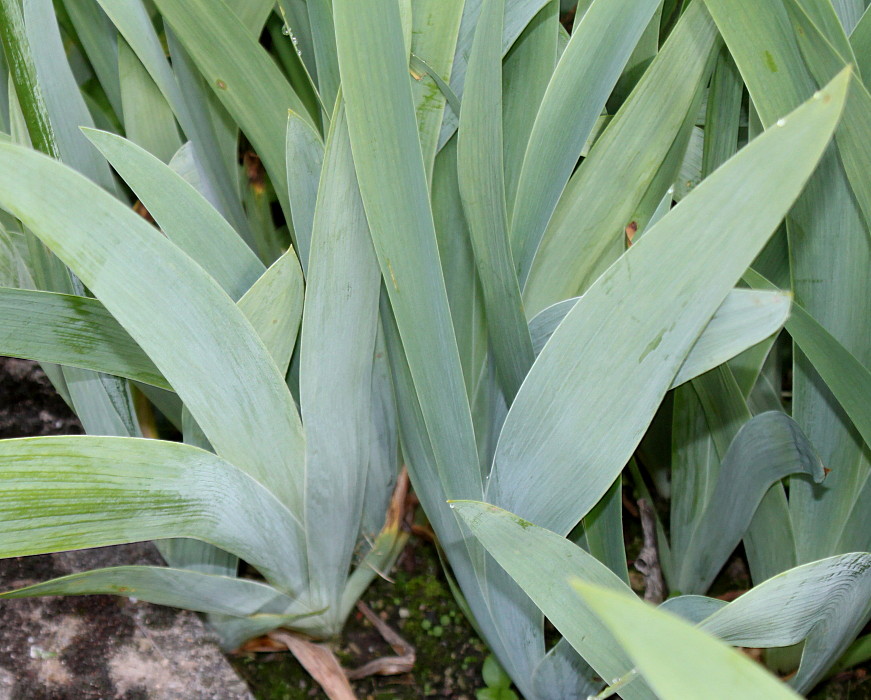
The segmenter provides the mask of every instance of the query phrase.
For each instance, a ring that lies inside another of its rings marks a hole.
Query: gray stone
[[[80,700],[254,700],[244,683],[240,680],[219,649],[215,635],[192,613],[111,596],[85,596],[77,597],[50,597],[0,601],[0,700],[42,700],[66,698]],[[8,590],[77,571],[122,564],[160,564],[160,558],[151,544],[137,544],[60,554],[0,560],[0,590]]]

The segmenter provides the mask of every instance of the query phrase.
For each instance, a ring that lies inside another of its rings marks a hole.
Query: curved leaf
[[[235,301],[264,273],[265,267],[229,224],[196,189],[159,159],[133,142],[114,134],[93,129],[83,129],[85,135],[99,150],[130,187],[167,236],[210,274]]]
[[[871,445],[871,406],[866,398],[871,395],[871,372],[865,367],[800,304],[793,303],[791,315],[786,324],[786,329],[804,354],[808,358],[851,420],[867,445]],[[754,270],[747,270],[743,278],[755,288],[773,289],[774,285]]]
[[[789,683],[803,693],[822,678],[829,666],[843,653],[871,616],[871,553],[851,553],[818,561],[791,569],[758,585],[701,622],[700,627],[735,645],[758,647],[781,647],[807,639],[798,671]]]
[[[47,157],[17,146],[0,143],[0,205],[16,215],[80,276],[87,285],[151,358],[188,407],[218,453],[262,482],[297,513],[302,513],[300,492],[304,467],[304,439],[296,407],[285,382],[256,333],[233,302],[201,268],[150,225],[91,182]],[[54,194],[49,198],[42,196],[48,187]]]
[[[535,252],[558,201],[579,159],[582,149],[635,47],[660,4],[658,0],[601,0],[593,3],[574,25],[571,38],[555,69],[547,88],[530,134],[519,179],[511,221],[511,246],[522,286],[525,282]],[[468,82],[471,77],[472,58],[470,64]]]
[[[471,501],[453,501],[451,506],[487,550],[519,585],[590,666],[604,679],[618,678],[632,667],[629,659],[598,619],[576,594],[569,582],[569,578],[579,578],[619,592],[624,596],[634,596],[630,588],[613,572],[592,556],[563,537],[539,527],[495,506]],[[635,683],[625,698],[653,697]]]
[[[99,301],[91,298],[20,289],[0,288],[0,303],[3,309],[3,322],[0,326],[0,354],[39,361],[79,367],[139,381],[166,389],[172,388],[149,358]]]
[[[686,552],[675,553],[681,563],[675,587],[683,593],[704,593],[744,535],[763,496],[774,483],[791,474],[802,473],[819,483],[824,479],[823,465],[799,427],[789,416],[780,412],[766,412],[752,418],[738,431],[722,461],[714,488],[704,510],[700,513]]]
[[[728,294],[690,350],[671,386],[673,388],[725,362],[778,331],[787,319],[792,301],[788,293],[777,291],[760,294],[745,289],[734,289]],[[565,317],[578,301],[579,296],[555,304],[543,310],[529,322],[534,351],[538,354]]]
[[[653,607],[639,600],[633,595],[622,594],[577,580],[573,587],[632,658],[641,674],[651,685],[661,700],[684,700],[688,698],[703,697],[709,700],[732,700],[739,697],[743,700],[787,700],[800,697],[752,660],[676,616]]]
[[[187,445],[154,440],[85,436],[67,436],[0,440],[0,462],[3,466],[3,480],[0,495],[0,557],[12,557],[173,537],[191,537],[213,544],[253,564],[274,585],[290,595],[302,593],[306,575],[302,534],[297,520],[272,494],[242,471],[213,454]]]
[[[26,587],[0,593],[0,599],[11,599],[51,595],[86,595],[97,594],[120,595],[156,604],[202,612],[241,616],[253,615],[264,611],[279,612],[294,604],[292,599],[268,585],[252,580],[212,575],[189,570],[155,566],[119,566],[92,570],[61,577]]]
[[[726,601],[701,595],[681,595],[666,599],[659,607],[675,614],[694,624],[700,623],[728,604]]]
[[[801,190],[830,139],[843,107],[849,74],[845,71],[821,93],[746,147],[690,193],[595,282],[567,316],[533,366],[504,423],[492,469],[488,498],[543,526],[565,534],[598,501],[630,457],[693,344],[728,293],[758,253]],[[661,274],[662,260],[672,261],[669,276]],[[747,206],[735,211],[735,198],[742,199]],[[771,171],[783,174],[774,181]]]
[[[248,222],[239,200],[235,169],[228,169],[212,117],[204,100],[205,93],[188,70],[189,59],[177,53],[175,39],[170,33],[166,36],[174,63],[172,67],[166,56],[164,46],[145,5],[141,2],[129,2],[125,0],[97,0],[120,34],[133,50],[170,105],[182,129],[190,140],[198,161],[204,164],[202,174],[208,181],[207,191],[212,192],[223,213],[241,234],[250,238],[251,234]]]

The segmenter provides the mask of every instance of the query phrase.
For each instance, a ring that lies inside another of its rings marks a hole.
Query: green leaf
[[[554,690],[563,687],[563,697],[572,697],[580,700],[596,694],[601,686],[601,681],[590,666],[582,659],[564,637],[551,648],[535,669],[532,680],[535,690],[544,697],[552,696]]]
[[[559,0],[552,0],[534,16],[505,56],[503,63],[503,106],[504,160],[506,191],[506,203],[509,212],[513,209],[518,182],[531,132],[546,89],[550,81],[559,56],[560,41]]]
[[[487,329],[476,266],[458,184],[457,161],[457,138],[452,138],[439,153],[435,161],[432,186],[432,205],[440,259],[468,397],[470,401],[474,400],[480,377],[488,352]]]
[[[849,4],[855,4],[857,0],[788,0],[785,5],[790,13],[793,8],[798,9],[816,29],[820,33],[820,37],[834,49],[840,56],[845,64],[855,65],[856,61],[847,35],[853,28],[864,10],[864,0],[858,0],[858,12],[851,11],[843,12]],[[798,33],[797,39],[801,42],[802,36]]]
[[[313,222],[324,155],[324,145],[320,135],[306,119],[289,110],[287,119],[286,152],[288,192],[291,209],[293,227],[300,260],[303,270],[307,271],[311,243]]]
[[[149,358],[99,301],[91,298],[22,289],[0,288],[0,303],[3,309],[3,323],[0,327],[0,353],[10,356],[79,367],[139,381],[166,389],[172,388]]]
[[[315,59],[317,70],[318,90],[326,110],[331,111],[335,105],[340,83],[333,13],[330,0],[308,0],[306,4],[311,28]]]
[[[475,32],[477,28],[483,0],[465,0],[452,67],[450,86],[457,97],[462,97],[468,61]],[[502,43],[502,52],[504,56],[524,30],[544,6],[552,0],[514,0],[506,4]],[[445,113],[439,140],[438,149],[442,148],[457,129],[459,115],[449,111]]]
[[[689,6],[669,38],[630,96],[609,124],[566,187],[538,247],[524,290],[524,302],[528,317],[556,302],[582,293],[624,248],[625,230],[654,181],[657,186],[654,209],[674,181],[674,174],[659,183],[657,176],[688,119],[695,120],[694,107],[709,76],[713,58],[719,46],[716,29],[702,2]],[[681,150],[675,160],[683,160]],[[645,153],[640,162],[637,153]]]
[[[867,225],[871,222],[871,142],[871,128],[866,117],[871,109],[871,95],[858,77],[854,77],[849,91],[842,121],[835,136],[844,169]],[[855,63],[852,53],[840,54],[826,39],[804,11],[798,0],[790,0],[785,4],[796,29],[796,37],[809,69],[818,83],[823,84],[846,66]],[[838,25],[838,29],[845,43],[846,38]],[[832,20],[837,24],[837,17]],[[833,16],[833,10],[828,6]]]
[[[866,11],[854,29],[850,37],[851,47],[854,53],[856,60],[856,66],[858,70],[863,77],[863,81],[866,87],[870,85],[869,80],[871,80],[871,13]]]
[[[304,296],[304,282],[301,268],[295,252],[292,247],[274,262],[240,299],[237,305],[260,337],[282,376],[286,375],[295,344],[302,317]]]
[[[28,23],[26,37],[20,34],[25,28],[20,22],[17,5],[13,16],[3,19],[4,30],[12,32],[4,37],[6,52],[22,51],[22,55],[13,60],[13,80],[19,99],[27,114],[26,127],[30,137],[21,142],[32,142],[41,150],[57,158],[68,159],[72,165],[107,189],[114,191],[115,187],[106,163],[83,140],[77,128],[80,123],[91,124],[90,118],[67,62],[52,4],[36,1],[23,6]],[[128,387],[120,380],[105,376],[99,376],[77,368],[48,370],[49,375],[78,415],[86,431],[100,434],[137,435],[138,431]],[[54,291],[84,293],[81,282],[27,232],[31,267],[37,285]],[[30,44],[37,41],[45,48],[33,58],[35,66],[29,66]],[[36,76],[40,72],[40,84],[30,83]]]
[[[776,291],[761,295],[742,289],[735,289],[728,294],[689,352],[671,386],[673,388],[723,363],[775,333],[782,327],[788,316],[791,306],[791,296],[787,293]],[[552,305],[535,316],[529,323],[534,349],[537,355],[579,298],[574,298]]]
[[[558,201],[577,163],[582,149],[633,50],[660,3],[659,0],[606,0],[594,3],[574,26],[570,41],[558,63],[545,93],[529,137],[511,218],[511,245],[521,284],[525,282],[534,255]],[[471,79],[472,61],[470,57],[467,90]]]
[[[265,267],[229,224],[196,189],[156,157],[133,142],[111,133],[85,128],[84,133],[106,158],[131,188],[167,236],[210,274],[234,300],[238,300],[265,271]]]
[[[481,495],[482,488],[471,418],[444,283],[441,275],[427,181],[419,142],[398,7],[375,0],[337,0],[333,4],[338,52],[350,137],[361,194],[373,240],[438,466],[439,475],[449,495]]]
[[[156,4],[202,73],[205,79],[227,110],[249,139],[260,157],[273,183],[277,195],[289,217],[285,152],[286,120],[287,110],[291,109],[302,116],[307,114],[305,107],[287,82],[278,67],[253,36],[239,22],[230,8],[221,0],[156,0]]]
[[[93,122],[69,65],[52,3],[48,0],[30,0],[23,5],[26,31],[31,45],[40,47],[33,55],[39,81],[39,88],[44,97],[62,161],[81,172],[111,192],[115,192],[115,184],[105,160],[86,142],[79,130],[80,125],[93,127]]]
[[[254,565],[272,583],[291,596],[302,592],[305,572],[301,531],[298,521],[273,495],[243,472],[213,454],[184,444],[128,438],[73,436],[0,440],[0,461],[4,466],[3,490],[0,495],[0,557],[12,557],[172,537],[193,537],[221,547]]]
[[[465,0],[415,0],[412,6],[412,32],[411,59],[412,91],[421,144],[428,180],[432,181],[432,173],[447,97],[453,94],[447,84],[451,74],[460,23],[465,4]],[[426,67],[423,71],[419,70],[418,64]],[[459,112],[459,108],[456,104],[451,107]]]
[[[502,113],[501,37],[504,0],[485,0],[469,61],[465,96],[461,110],[457,146],[458,181],[484,298],[488,329],[500,384],[508,404],[513,400],[534,359],[509,241],[503,162],[502,121],[491,117]]]
[[[98,0],[100,5],[137,56],[170,105],[183,131],[191,141],[197,158],[205,166],[201,172],[207,180],[220,210],[240,233],[250,238],[250,229],[239,199],[234,153],[232,170],[228,168],[221,142],[216,134],[216,124],[204,102],[202,86],[188,71],[189,58],[179,53],[174,35],[170,31],[165,35],[172,54],[173,63],[172,68],[165,54],[164,46],[143,3],[124,0]]]
[[[338,101],[331,121],[313,227],[300,346],[299,398],[306,431],[305,529],[310,553],[309,570],[313,595],[325,607],[341,599],[359,528],[370,453],[369,447],[372,373],[381,284],[381,279],[358,188],[342,100]],[[337,633],[344,622],[335,604],[329,612]]]
[[[811,477],[819,484],[824,478],[823,465],[796,423],[783,412],[767,412],[754,417],[740,429],[723,457],[715,485],[704,510],[698,514],[696,525],[685,552],[672,551],[680,558],[681,563],[674,587],[684,593],[704,593],[742,538],[751,521],[754,512],[765,494],[773,484],[790,474],[800,473]]]
[[[705,619],[699,626],[734,645],[753,647],[783,647],[806,639],[799,670],[789,683],[801,693],[811,689],[824,675],[829,666],[843,653],[871,616],[871,553],[851,553],[818,561],[791,569],[760,584]]]
[[[509,687],[489,687],[476,691],[476,700],[518,700],[517,696]]]
[[[825,328],[864,365],[871,364],[871,350],[865,330],[871,317],[871,297],[868,293],[869,232],[837,153],[833,149],[821,159],[818,169],[787,218],[789,242],[789,272],[796,301],[817,319],[825,318]],[[795,532],[797,561],[804,562],[829,555],[836,550],[841,524],[845,522],[869,473],[869,463],[860,438],[809,361],[800,350],[794,353],[792,414],[816,448],[825,464],[837,467],[828,477],[825,489],[799,481],[790,488],[789,507]],[[705,0],[737,64],[762,123],[770,129],[787,111],[812,94],[817,85],[801,54],[795,31],[783,3],[744,3],[731,0]]]
[[[567,316],[537,360],[507,415],[496,453],[487,497],[554,531],[565,533],[599,500],[628,460],[696,338],[771,234],[809,177],[833,132],[843,107],[849,73],[844,72],[821,94],[784,119],[781,126],[760,136],[688,195],[598,279]],[[675,261],[668,277],[661,275],[661,260]],[[747,206],[736,212],[733,203],[739,197]],[[784,175],[774,180],[768,174],[775,171]]]
[[[151,566],[119,566],[82,572],[10,591],[0,593],[0,599],[12,599],[50,595],[85,595],[100,594],[121,595],[156,604],[208,613],[245,616],[267,611],[279,612],[293,605],[293,600],[270,586],[253,580],[211,575],[183,569]]]
[[[32,285],[26,263],[22,243],[20,235],[10,234],[0,226],[0,286],[9,287],[26,287]]]
[[[251,35],[259,38],[268,17],[274,8],[275,3],[271,0],[228,0],[227,5],[238,18]]]
[[[583,520],[583,534],[587,550],[600,561],[604,563],[628,585],[629,579],[626,550],[623,535],[622,503],[623,491],[623,480],[619,475],[609,489]]]
[[[4,310],[4,324],[0,329],[0,352],[7,355],[93,370],[171,390],[171,386],[143,351],[98,300],[88,297],[0,287],[0,297]],[[238,302],[239,307],[257,331],[279,368],[286,368],[294,346],[302,311],[303,283],[298,261],[291,249],[263,274]]]
[[[28,149],[0,143],[0,205],[16,215],[65,262],[69,264],[150,357],[184,401],[218,453],[257,478],[297,513],[301,513],[301,488],[304,465],[304,444],[300,421],[287,385],[251,325],[217,284],[201,268],[150,225],[91,182],[58,163]],[[42,196],[47,187],[55,193],[49,200]]]
[[[694,697],[703,697],[713,700],[731,700],[737,697],[747,700],[783,700],[800,697],[753,661],[672,614],[660,611],[630,595],[619,593],[576,580],[573,585],[579,595],[614,636],[637,665],[638,671],[662,700],[683,700]]]
[[[741,115],[741,104],[743,96],[743,83],[733,60],[724,46],[717,60],[706,105],[702,170],[704,177],[708,175],[734,154],[737,149]]]
[[[786,323],[786,329],[797,345],[808,358],[858,430],[867,445],[871,445],[871,411],[867,399],[871,392],[871,372],[865,367],[800,304],[793,303],[790,319]],[[748,283],[757,288],[770,289],[775,287],[761,275],[749,269],[744,276]]]
[[[122,115],[117,56],[117,31],[95,0],[64,0],[63,5],[90,64],[116,115]]]
[[[164,162],[168,162],[182,144],[172,110],[160,90],[139,59],[124,39],[119,38],[119,75],[121,87],[122,108],[124,115],[124,131],[128,139]]]
[[[598,560],[561,536],[539,527],[495,506],[469,501],[454,501],[450,505],[492,556],[520,586],[574,648],[593,668],[601,678],[617,678],[631,668],[629,659],[591,611],[577,596],[568,580],[577,577],[620,592],[625,596],[633,595],[630,588]],[[626,698],[652,697],[638,686]]]
[[[485,660],[482,669],[482,677],[486,685],[492,688],[509,688],[511,680],[499,664],[497,659],[491,653]]]

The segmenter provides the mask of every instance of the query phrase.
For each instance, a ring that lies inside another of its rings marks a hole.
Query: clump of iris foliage
[[[228,648],[278,627],[322,640],[337,636],[361,591],[395,559],[405,539],[398,517],[384,517],[402,464],[441,545],[455,596],[524,698],[539,699],[619,694],[625,698],[783,698],[807,691],[834,665],[863,660],[869,640],[854,641],[871,615],[871,341],[871,234],[871,18],[863,0],[581,0],[569,35],[554,0],[0,0],[5,89],[0,90],[0,353],[39,360],[89,435],[0,441],[0,556],[7,557],[154,539],[168,566],[94,570],[3,595],[113,593],[204,612]],[[638,601],[629,586],[619,498],[624,477],[663,504],[657,552],[670,598],[657,609]],[[742,541],[755,587],[730,604],[704,596],[720,568]],[[149,431],[152,405],[177,426],[184,441],[157,440]],[[767,648],[766,663],[787,685],[725,645]],[[563,636],[546,645],[544,615]],[[240,560],[260,574],[240,578]]]

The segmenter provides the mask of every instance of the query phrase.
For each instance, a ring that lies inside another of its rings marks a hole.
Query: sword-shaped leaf
[[[96,185],[62,165],[31,150],[0,143],[0,205],[16,215],[73,270],[139,344],[178,393],[218,453],[262,482],[296,513],[302,514],[301,490],[304,470],[304,437],[293,399],[273,360],[244,315],[208,274],[159,232]],[[47,189],[54,193],[49,199],[42,195]]]
[[[594,614],[576,595],[569,580],[576,577],[618,592],[624,596],[634,596],[630,588],[614,573],[594,557],[565,538],[537,526],[495,506],[471,501],[456,501],[450,504],[485,548],[531,598],[544,614],[600,677],[610,679],[619,677],[632,668],[629,658]],[[629,698],[654,697],[641,685],[636,683],[624,697]]]
[[[244,472],[211,453],[184,444],[142,439],[82,436],[13,439],[0,441],[0,461],[3,465],[3,480],[0,495],[0,557],[21,556],[173,537],[194,537],[223,548],[256,566],[268,580],[290,595],[302,593],[306,566],[299,521],[273,495]]]
[[[457,148],[458,181],[484,299],[489,335],[499,380],[508,405],[513,400],[534,359],[509,240],[503,160],[502,119],[493,120],[493,115],[502,113],[502,80],[501,46],[504,0],[485,0],[470,56],[464,101],[461,109]]]
[[[778,331],[786,321],[791,307],[791,295],[778,291],[761,294],[742,289],[731,290],[691,348],[672,384],[673,388],[725,362]],[[536,315],[529,323],[534,349],[537,355],[570,310],[578,301],[577,297],[553,305]]]
[[[714,488],[704,510],[698,514],[696,525],[685,552],[675,553],[680,559],[680,567],[674,587],[681,592],[699,594],[705,592],[745,533],[756,509],[765,494],[774,483],[790,474],[803,474],[820,484],[824,477],[823,465],[796,423],[786,414],[779,412],[766,412],[751,419],[738,431],[722,461]]]
[[[633,660],[639,673],[652,687],[660,700],[684,700],[688,698],[704,697],[710,700],[732,700],[737,697],[747,700],[788,700],[800,697],[754,661],[676,616],[653,607],[631,595],[622,594],[577,580],[574,585],[576,591]],[[627,690],[638,680],[630,680]]]
[[[871,553],[849,553],[814,562],[791,569],[760,584],[702,621],[700,627],[734,645],[753,647],[778,647],[791,645],[806,639],[798,672],[790,681],[791,685],[801,692],[807,691],[821,679],[829,667],[845,650],[866,623],[871,612]]]
[[[168,237],[207,271],[235,301],[239,299],[265,270],[264,266],[230,225],[196,189],[159,159],[133,142],[111,133],[90,129],[84,129],[85,136],[95,145],[135,193],[150,214]]]
[[[573,308],[535,362],[505,421],[494,460],[488,498],[543,526],[565,534],[598,501],[627,462],[696,339],[728,293],[754,259],[802,189],[830,139],[843,107],[850,72],[845,71],[816,97],[782,120],[781,125],[760,136],[703,182],[604,273]],[[733,203],[739,199],[747,205],[736,211]],[[663,274],[663,260],[670,261],[668,274]],[[770,172],[782,173],[782,177],[772,178]]]
[[[522,287],[525,282],[535,252],[558,201],[577,163],[583,147],[635,47],[660,3],[656,0],[598,0],[575,23],[570,40],[558,63],[545,93],[530,135],[519,179],[511,221],[512,248]],[[471,58],[467,86],[471,77]]]
[[[0,599],[11,599],[50,595],[86,595],[97,594],[120,595],[156,604],[207,613],[244,616],[265,612],[279,613],[294,604],[293,599],[266,584],[257,581],[202,573],[190,570],[156,566],[119,566],[76,573],[14,590],[0,593]]]

